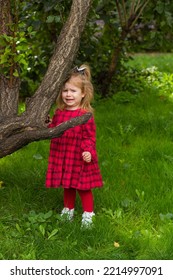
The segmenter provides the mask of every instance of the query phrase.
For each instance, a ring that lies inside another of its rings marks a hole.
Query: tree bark
[[[0,158],[12,153],[27,144],[33,141],[37,141],[40,139],[46,139],[60,136],[62,133],[62,127],[58,126],[52,134],[52,129],[45,128],[45,122],[48,112],[55,101],[62,84],[66,78],[71,67],[78,50],[80,41],[80,37],[85,25],[88,13],[92,3],[92,0],[82,1],[84,0],[73,0],[69,16],[60,34],[46,73],[39,87],[27,104],[25,112],[19,116],[17,112],[16,104],[14,109],[14,100],[18,100],[18,95],[19,81],[14,79],[15,83],[13,87],[9,87],[9,80],[1,75],[0,80]],[[75,125],[81,124],[87,121],[91,115],[87,113],[84,117],[69,121],[63,127],[63,131]],[[8,7],[9,0],[0,0],[0,6],[3,2]],[[0,18],[2,19],[3,10],[0,8]],[[9,94],[8,102],[6,102],[6,98]]]
[[[122,29],[122,32],[119,41],[118,45],[113,50],[111,59],[110,64],[108,70],[105,74],[105,77],[103,79],[103,84],[101,90],[101,94],[103,98],[107,97],[109,94],[110,87],[112,80],[117,68],[118,63],[121,57],[122,50],[123,44],[124,46],[124,41],[128,33],[129,32],[125,32],[127,31]]]
[[[8,78],[3,74],[4,70],[3,72],[4,65],[1,65],[0,80],[0,120],[3,117],[16,115],[17,113],[18,107],[19,89],[20,83],[19,78],[14,77],[12,71],[12,67],[10,67],[9,72],[9,76]],[[6,35],[11,36],[13,35],[11,30],[10,29],[10,25],[12,24],[12,20],[10,11],[11,7],[10,4],[10,0],[0,0],[0,35]],[[2,46],[0,46],[0,49],[2,50],[5,48]]]

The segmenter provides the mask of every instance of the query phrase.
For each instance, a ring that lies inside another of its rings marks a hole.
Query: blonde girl
[[[50,151],[48,163],[48,168],[46,178],[46,184],[47,188],[59,188],[61,185],[64,189],[64,207],[61,213],[61,216],[66,216],[68,220],[73,219],[75,206],[76,195],[77,191],[81,200],[83,210],[82,219],[82,227],[90,227],[92,224],[92,217],[95,215],[94,210],[94,203],[92,189],[98,187],[102,187],[103,183],[98,164],[98,161],[96,149],[96,128],[93,115],[92,118],[85,124],[79,125],[64,132],[62,136],[51,140]],[[91,102],[93,98],[93,86],[91,82],[91,74],[89,66],[84,64],[79,67],[72,69],[68,78],[65,82],[57,99],[57,110],[56,110],[51,123],[48,127],[54,127],[72,118],[83,115],[87,112],[94,112],[91,106]]]

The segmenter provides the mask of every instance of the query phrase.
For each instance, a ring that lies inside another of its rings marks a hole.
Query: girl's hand
[[[84,161],[89,163],[90,162],[91,162],[92,157],[90,152],[86,152],[88,151],[82,153],[82,157]]]
[[[52,118],[51,120],[50,115],[48,115],[45,121],[46,124],[50,124],[52,122]]]

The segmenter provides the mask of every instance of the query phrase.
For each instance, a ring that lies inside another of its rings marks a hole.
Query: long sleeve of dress
[[[87,151],[91,153],[92,159],[93,161],[97,160],[96,147],[96,127],[93,116],[87,123],[83,125],[82,132],[82,143],[81,145],[82,151]]]

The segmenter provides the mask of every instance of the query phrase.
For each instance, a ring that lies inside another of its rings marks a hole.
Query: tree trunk
[[[121,57],[122,50],[123,44],[124,46],[124,41],[127,35],[126,31],[124,30],[122,30],[122,33],[120,38],[119,41],[118,45],[113,50],[111,59],[110,64],[108,70],[105,74],[104,78],[103,79],[101,90],[101,94],[104,98],[108,96],[109,94],[110,87],[112,80],[117,68],[118,63]]]
[[[121,34],[117,45],[113,50],[109,68],[104,77],[102,83],[101,91],[102,97],[104,97],[108,96],[111,83],[116,71],[118,63],[121,59],[122,49],[124,45],[124,42],[130,32],[141,15],[144,9],[147,5],[149,1],[150,0],[139,0],[137,1],[133,0],[129,2],[130,1],[120,0],[122,1],[115,0],[121,28]],[[130,6],[128,5],[126,4],[130,4]]]
[[[45,120],[52,105],[56,99],[61,86],[63,82],[66,78],[79,48],[80,37],[85,25],[88,12],[92,2],[92,0],[82,1],[84,0],[73,0],[69,16],[60,34],[46,73],[39,87],[36,92],[27,103],[26,110],[24,113],[19,116],[17,112],[16,100],[18,100],[19,82],[15,77],[13,80],[13,84],[9,84],[11,80],[1,75],[0,80],[0,158],[12,153],[30,142],[39,140],[40,139],[46,139],[60,136],[62,132],[71,127],[85,122],[90,118],[91,114],[87,114],[82,117],[79,117],[69,121],[63,126],[59,126],[53,130],[45,127]],[[9,0],[0,0],[0,7],[4,6],[9,8]],[[3,14],[4,10],[1,7],[0,13],[1,22],[4,18]],[[0,23],[4,26],[4,21]],[[8,12],[10,14],[9,9]]]
[[[11,116],[11,117],[16,114],[17,114],[18,106],[19,89],[20,83],[19,78],[14,77],[12,71],[12,67],[10,67],[9,72],[9,78],[8,78],[3,74],[4,72],[4,65],[1,65],[0,78],[0,119],[6,117]],[[10,26],[12,24],[12,20],[10,11],[11,9],[10,4],[10,0],[0,0],[0,35],[8,35],[13,36]],[[0,46],[0,49],[2,50],[5,48],[2,46]]]

